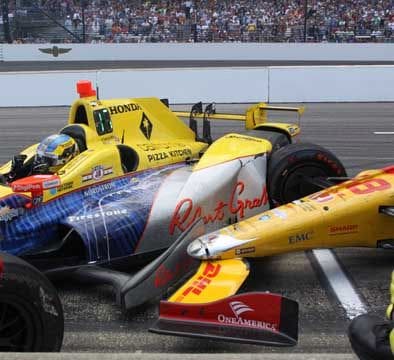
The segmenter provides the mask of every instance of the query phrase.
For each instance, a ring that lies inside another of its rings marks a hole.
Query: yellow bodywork
[[[368,247],[376,247],[380,240],[394,239],[393,217],[379,211],[380,206],[394,206],[394,174],[383,169],[361,173],[355,178],[289,204],[268,211],[220,230],[219,234],[224,234],[240,241],[240,245],[220,254],[221,259],[233,258],[243,254],[248,257],[260,257],[289,252],[318,248],[351,247],[355,246]]]
[[[132,171],[139,171],[192,160],[201,160],[195,166],[196,170],[247,155],[270,152],[272,147],[267,140],[232,134],[217,141],[207,151],[209,144],[202,141],[196,141],[197,135],[178,117],[181,113],[173,112],[158,98],[127,98],[104,100],[97,99],[93,90],[86,87],[82,92],[77,83],[77,90],[81,97],[72,104],[67,125],[60,132],[75,137],[75,130],[78,138],[82,135],[83,141],[76,142],[80,147],[83,142],[85,149],[80,149],[80,154],[59,170],[56,189],[50,188],[44,190],[40,197],[40,201],[46,202],[73,190],[93,185],[113,179]],[[297,133],[297,125],[268,123],[266,111],[271,108],[262,103],[251,107],[243,117],[246,128],[254,128],[253,122],[266,126],[270,126],[291,136]],[[28,155],[23,164],[31,164],[38,145],[37,143],[23,150],[21,154]],[[11,161],[0,167],[0,174],[7,175],[11,170]],[[0,198],[11,193],[10,187],[0,185]],[[124,163],[125,156],[133,165],[132,158],[136,158],[135,167],[129,169]],[[302,110],[295,108],[278,108],[286,110],[302,112]],[[217,114],[233,119],[237,115],[227,114]],[[90,83],[83,81],[85,86],[91,87]],[[25,196],[32,196],[29,192]]]
[[[267,211],[258,215],[231,225],[209,234],[204,235],[194,241],[203,250],[201,259],[207,258],[211,260],[202,261],[200,269],[213,260],[223,265],[222,271],[226,271],[229,275],[227,281],[232,282],[236,288],[240,286],[238,273],[231,271],[227,266],[227,261],[245,258],[262,257],[291,252],[322,248],[353,247],[378,247],[386,242],[394,242],[394,166],[379,170],[364,171],[353,179],[290,203]],[[207,296],[202,302],[215,298],[220,299],[229,296],[218,287],[216,294]],[[176,296],[172,296],[170,301],[177,301]],[[386,312],[391,316],[392,306]]]
[[[208,261],[201,264],[196,274],[192,277],[180,288],[172,295],[168,301],[184,303],[203,303],[215,301],[235,294],[249,274],[249,268],[247,263],[240,259],[231,259],[227,260]]]
[[[228,161],[239,158],[270,152],[272,149],[272,145],[268,140],[237,134],[227,134],[213,143],[206,151],[200,161],[195,165],[194,170],[197,170]]]

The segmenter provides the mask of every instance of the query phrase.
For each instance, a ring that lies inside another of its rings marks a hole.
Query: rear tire
[[[25,352],[42,352],[59,351],[62,345],[64,326],[63,310],[56,290],[46,277],[35,268],[19,258],[1,252],[0,257],[0,351]]]
[[[287,203],[321,190],[321,188],[305,180],[305,178],[309,178],[346,177],[346,171],[343,165],[337,157],[329,151],[321,146],[309,143],[295,143],[281,148],[272,154],[268,166],[268,172],[267,187],[272,206],[276,206]]]

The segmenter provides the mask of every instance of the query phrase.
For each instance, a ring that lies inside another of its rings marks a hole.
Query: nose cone
[[[250,241],[251,240],[240,240],[235,238],[231,236],[225,235],[218,233],[211,233],[200,237],[190,243],[187,249],[188,254],[193,257],[199,259],[203,260],[212,259],[220,259],[222,254],[227,251],[233,249]]]
[[[209,253],[204,245],[204,243],[199,239],[197,239],[192,242],[189,245],[187,249],[188,254],[193,257],[195,258],[202,259],[207,258],[204,256],[209,256]]]

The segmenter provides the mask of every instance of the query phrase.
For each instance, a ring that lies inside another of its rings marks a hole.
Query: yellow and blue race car
[[[177,115],[185,114],[173,112],[157,98],[98,100],[90,82],[78,82],[80,98],[72,105],[68,124],[59,133],[48,137],[40,143],[29,147],[0,168],[3,183],[0,187],[0,250],[15,255],[24,257],[44,270],[95,263],[116,263],[116,259],[159,253],[167,248],[199,218],[203,218],[209,231],[251,216],[269,208],[271,202],[282,203],[320,188],[312,179],[345,176],[345,170],[337,158],[325,149],[315,145],[298,144],[289,158],[277,163],[273,150],[288,145],[300,131],[296,124],[271,123],[266,120],[266,111],[277,108],[261,104],[254,106],[244,115],[215,114],[211,105],[203,112],[201,103],[194,106],[190,114],[190,128]],[[212,143],[208,119],[218,117],[244,120],[252,135],[228,134]],[[197,135],[196,118],[203,117],[203,137]],[[293,172],[283,180],[281,173],[283,164]],[[301,111],[296,108],[278,108],[282,110]]]
[[[198,262],[187,255],[185,246],[196,237],[253,216],[272,207],[312,193],[347,175],[340,161],[329,151],[318,145],[297,143],[291,144],[300,131],[298,124],[273,123],[267,120],[267,111],[281,110],[302,113],[303,108],[280,108],[261,103],[253,106],[243,115],[216,113],[212,103],[203,108],[201,103],[195,104],[189,113],[171,111],[166,101],[155,98],[132,98],[100,100],[89,81],[79,81],[76,88],[80,96],[71,107],[68,124],[56,134],[50,135],[40,143],[30,146],[0,168],[0,251],[23,259],[48,275],[65,275],[115,286],[118,300],[126,310],[156,296],[161,296],[182,277],[198,267]],[[213,141],[210,130],[211,119],[238,120],[245,122],[246,134],[228,134]],[[117,270],[124,270],[142,263],[148,264],[134,276]],[[240,249],[240,254],[251,254],[252,245]],[[200,118],[202,122],[202,137],[197,131]],[[180,119],[189,115],[189,127]]]

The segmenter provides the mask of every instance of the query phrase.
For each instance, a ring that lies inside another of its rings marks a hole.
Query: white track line
[[[373,132],[375,135],[394,135],[394,132],[388,132],[377,131]]]
[[[367,312],[368,311],[366,306],[356,291],[351,283],[342,270],[331,250],[320,249],[312,251],[326,278],[340,303],[344,309],[349,319],[352,319],[359,315]]]

